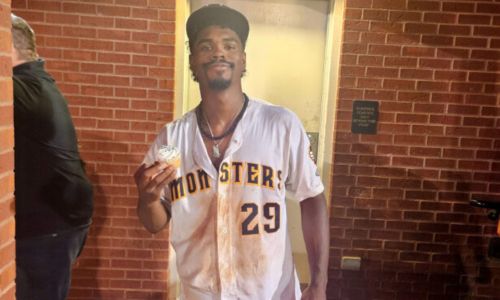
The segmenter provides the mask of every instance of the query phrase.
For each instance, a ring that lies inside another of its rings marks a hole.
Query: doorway
[[[297,114],[312,139],[312,148],[325,185],[325,196],[330,199],[329,195],[333,146],[333,126],[337,85],[338,63],[340,55],[339,47],[332,47],[333,44],[340,45],[340,34],[333,35],[332,32],[341,32],[341,24],[344,0],[267,0],[177,0],[176,5],[176,99],[175,118],[179,117],[199,104],[200,97],[197,83],[191,79],[191,73],[188,66],[189,52],[185,30],[185,22],[191,11],[212,3],[224,4],[240,11],[249,19],[250,30],[246,48],[247,58],[247,72],[242,82],[244,92],[251,96],[288,108]],[[306,284],[309,280],[309,274],[306,251],[302,236],[299,204],[294,201],[288,201],[289,229],[295,261],[300,282]],[[170,280],[176,280],[175,264],[170,262]]]

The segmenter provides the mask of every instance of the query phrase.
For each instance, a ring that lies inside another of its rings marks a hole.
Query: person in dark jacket
[[[16,254],[16,295],[18,300],[59,300],[66,299],[70,285],[72,266],[83,248],[91,221],[93,206],[93,193],[92,186],[85,173],[84,164],[80,157],[75,129],[68,108],[66,100],[57,87],[54,79],[45,71],[44,62],[37,54],[34,31],[24,19],[11,14],[12,26],[12,54],[14,101],[15,158]]]

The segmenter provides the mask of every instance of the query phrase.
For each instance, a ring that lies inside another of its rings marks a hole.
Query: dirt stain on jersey
[[[216,245],[216,224],[215,217],[217,213],[217,205],[216,196],[215,194],[205,201],[210,201],[202,221],[199,224],[188,239],[190,241],[184,251],[184,255],[183,255],[186,266],[193,265],[193,262],[198,262],[199,265],[192,267],[192,273],[190,276],[195,282],[204,286],[209,285],[211,290],[218,291],[220,290],[220,283],[215,273],[217,264]]]
[[[261,290],[263,284],[262,277],[267,272],[268,264],[268,259],[273,255],[264,247],[265,239],[263,231],[258,216],[255,222],[248,225],[252,228],[258,227],[258,233],[254,234],[242,234],[242,224],[248,217],[250,213],[245,213],[240,210],[234,217],[234,221],[238,226],[239,230],[233,234],[234,240],[233,248],[234,258],[234,268],[236,275],[239,279],[237,288],[240,293],[250,297],[255,295],[255,290]],[[237,207],[241,207],[245,202],[241,200]]]

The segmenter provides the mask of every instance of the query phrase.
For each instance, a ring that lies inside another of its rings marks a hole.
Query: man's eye
[[[199,49],[202,51],[210,51],[211,49],[211,47],[210,46],[205,44],[206,45],[200,45]]]

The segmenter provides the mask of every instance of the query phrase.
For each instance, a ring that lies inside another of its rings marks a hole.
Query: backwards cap
[[[190,48],[192,48],[193,44],[196,40],[199,33],[207,27],[214,25],[228,28],[234,31],[238,35],[243,46],[244,49],[249,31],[249,25],[248,21],[244,15],[237,11],[224,5],[218,4],[212,4],[203,7],[193,12],[187,20],[186,29],[189,41]]]

